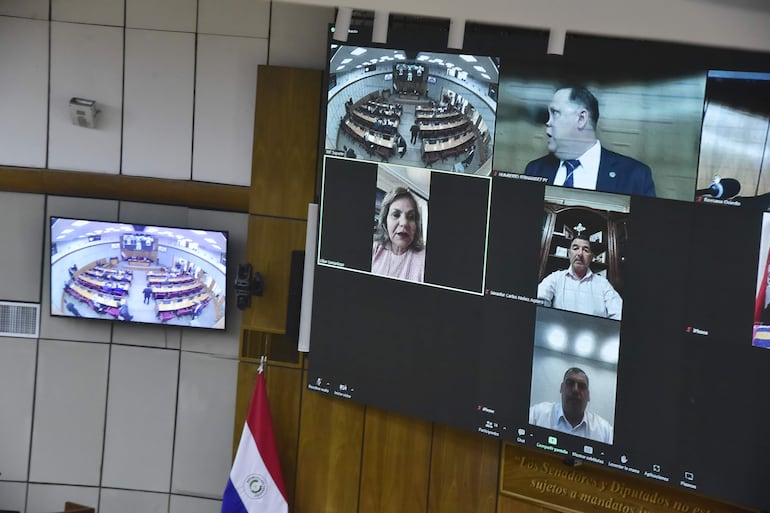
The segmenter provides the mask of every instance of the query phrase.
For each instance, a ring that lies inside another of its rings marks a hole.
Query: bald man
[[[526,175],[548,178],[548,184],[623,194],[655,196],[655,188],[650,167],[641,162],[603,148],[597,138],[596,129],[599,117],[598,100],[587,88],[574,86],[561,88],[556,91],[548,107],[549,116],[546,125],[549,154],[527,164],[525,171]]]

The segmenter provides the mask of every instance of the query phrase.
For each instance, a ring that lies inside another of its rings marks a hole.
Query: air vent
[[[0,301],[0,336],[38,338],[39,334],[39,325],[40,305],[32,303],[23,303]]]

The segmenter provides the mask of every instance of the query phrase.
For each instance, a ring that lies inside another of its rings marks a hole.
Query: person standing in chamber
[[[545,306],[617,320],[621,320],[622,310],[622,299],[609,281],[605,278],[592,272],[590,266],[594,256],[591,242],[583,235],[578,235],[571,240],[567,253],[570,264],[569,269],[556,271],[545,277],[538,286],[537,297],[545,302]]]
[[[549,115],[546,125],[549,154],[528,163],[525,169],[525,175],[544,177],[548,179],[548,184],[616,193],[642,195],[655,197],[655,188],[650,167],[639,161],[603,148],[598,139],[596,130],[599,117],[599,104],[595,96],[586,87],[561,87],[554,94],[548,108]]]
[[[373,274],[418,282],[424,282],[425,251],[426,252],[423,234],[422,218],[417,201],[412,193],[404,187],[396,187],[387,194],[383,200],[374,238],[371,270]]]
[[[152,289],[149,283],[147,283],[147,284],[143,290],[144,305],[145,304],[149,304],[152,297]]]
[[[418,125],[416,122],[410,127],[411,143],[412,144],[416,144],[420,130]]]

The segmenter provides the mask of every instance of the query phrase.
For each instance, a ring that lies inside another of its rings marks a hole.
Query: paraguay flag
[[[275,440],[263,373],[261,364],[257,381],[228,483],[224,493],[221,513],[288,513],[288,503]]]

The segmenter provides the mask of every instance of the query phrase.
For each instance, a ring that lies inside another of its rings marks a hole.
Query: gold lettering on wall
[[[586,513],[749,513],[753,511],[730,506],[642,478],[627,477],[619,472],[589,464],[572,467],[566,466],[559,457],[539,453],[510,444],[504,444],[500,485],[500,493],[564,511]]]

